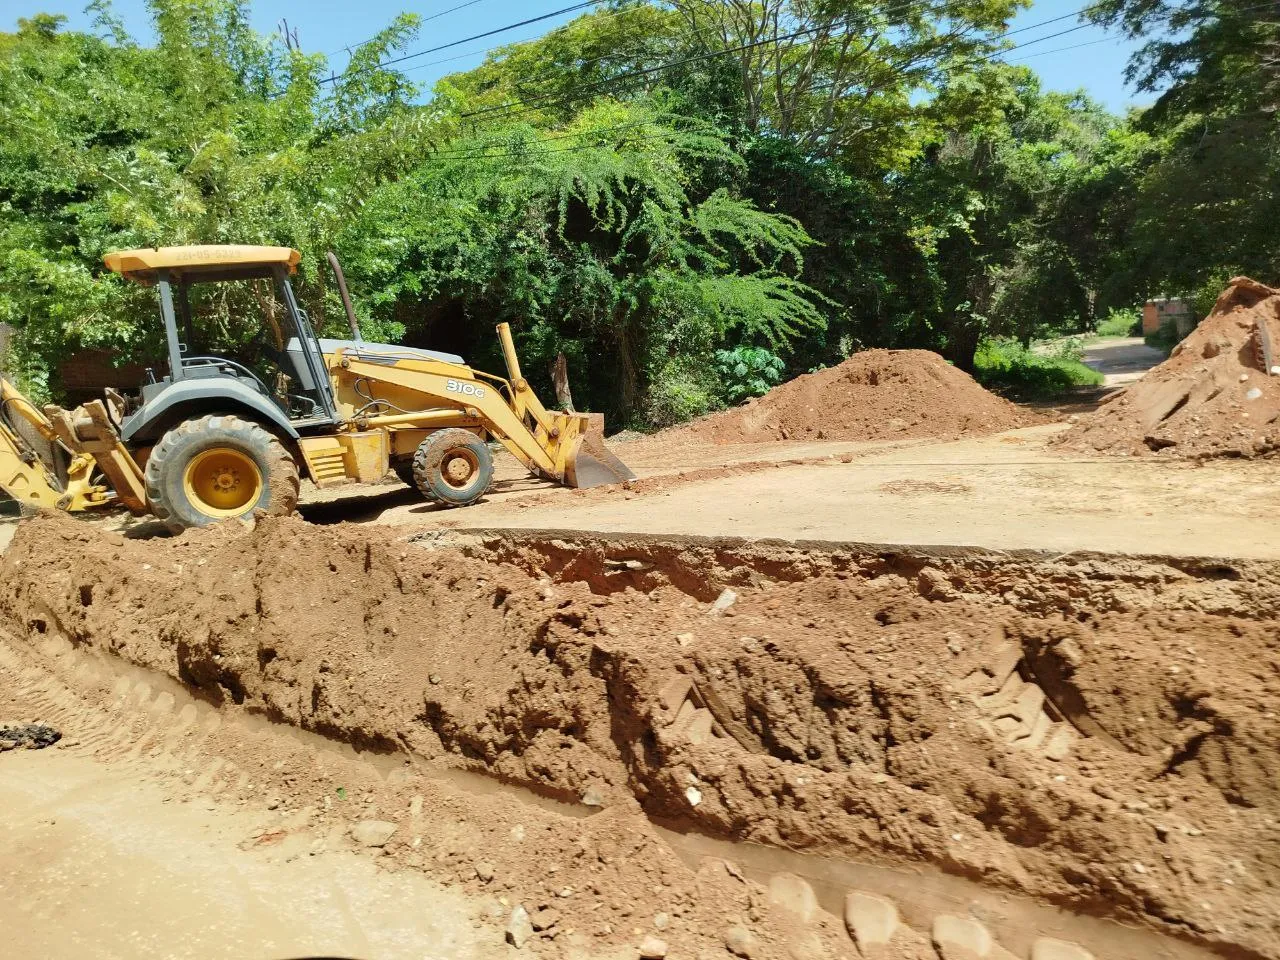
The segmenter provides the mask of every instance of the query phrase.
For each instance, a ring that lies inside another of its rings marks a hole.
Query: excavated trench
[[[763,875],[781,871],[807,878],[829,910],[849,886],[892,898],[910,925],[946,908],[987,920],[1003,947],[1027,957],[1033,933],[1082,942],[1098,957],[1280,957],[1278,798],[1280,778],[1280,565],[1262,562],[1026,553],[481,531],[424,534],[407,543],[383,531],[269,519],[248,534],[226,527],[166,541],[133,541],[55,516],[25,523],[0,563],[0,625],[24,643],[66,642],[165,675],[222,712],[253,713],[381,755],[411,757],[484,775],[517,791],[635,812],[692,863],[703,853],[733,859]]]

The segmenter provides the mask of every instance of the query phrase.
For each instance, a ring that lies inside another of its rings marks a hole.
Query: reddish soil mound
[[[648,836],[642,812],[674,826],[726,837],[887,861],[921,862],[1083,912],[1139,918],[1244,957],[1280,956],[1274,893],[1280,877],[1275,819],[1280,816],[1280,655],[1274,567],[1245,564],[1204,570],[1125,558],[1084,560],[769,552],[614,544],[398,542],[385,532],[266,519],[247,535],[228,525],[164,541],[131,541],[58,516],[25,522],[0,562],[0,626],[38,643],[57,639],[167,673],[211,703],[265,715],[373,750],[450,762],[560,797],[600,796],[616,828]],[[594,957],[626,945],[629,906],[664,888],[656,866],[645,887],[569,856],[554,877],[539,864],[510,867],[520,895],[605,924]],[[704,938],[679,955],[712,956]]]
[[[1011,403],[985,390],[970,377],[930,351],[877,349],[858,353],[836,366],[796,378],[739,407],[704,418],[680,431],[716,443],[738,443],[780,440],[867,440],[984,435],[1027,425],[1035,419]]]
[[[1209,315],[1174,351],[1170,358],[1067,431],[1058,441],[1075,448],[1127,454],[1159,454],[1193,458],[1275,456],[1280,449],[1280,377],[1268,375],[1258,354],[1257,329],[1264,324],[1272,342],[1280,350],[1280,291],[1243,277],[1233,279]]]

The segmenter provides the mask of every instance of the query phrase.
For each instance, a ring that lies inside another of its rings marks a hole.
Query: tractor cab
[[[105,256],[108,268],[133,281],[157,288],[166,344],[169,375],[142,386],[142,406],[121,424],[121,436],[126,442],[156,439],[176,416],[189,417],[192,411],[227,412],[228,407],[259,415],[291,435],[332,427],[339,418],[320,342],[305,311],[299,306],[289,279],[301,256],[295,249],[266,246],[189,246],[123,251]],[[196,347],[195,309],[220,310],[236,319],[224,324],[233,348],[206,353]],[[206,285],[236,283],[230,290],[205,290]],[[258,325],[244,323],[244,316],[258,315]]]

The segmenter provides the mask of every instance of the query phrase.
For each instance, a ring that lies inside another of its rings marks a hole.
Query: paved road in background
[[[1121,386],[1140,379],[1145,372],[1163,361],[1166,357],[1161,351],[1146,345],[1141,337],[1103,339],[1085,347],[1083,362],[1104,375],[1106,387]]]

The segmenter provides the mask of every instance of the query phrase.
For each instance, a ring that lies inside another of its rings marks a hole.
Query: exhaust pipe
[[[343,271],[337,257],[332,251],[328,251],[325,256],[335,276],[340,296],[353,338],[357,343],[363,342],[361,334],[348,291]]]

